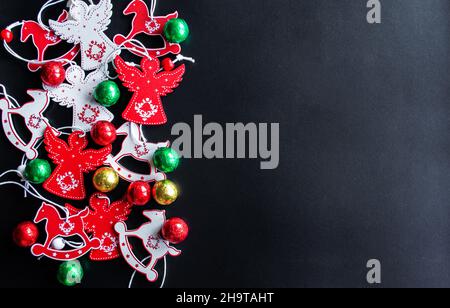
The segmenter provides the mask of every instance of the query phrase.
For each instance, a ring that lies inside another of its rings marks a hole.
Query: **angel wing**
[[[67,84],[63,84],[58,87],[50,87],[44,84],[43,85],[44,89],[48,91],[49,95],[52,99],[53,100],[58,103],[62,106],[66,106],[68,108],[72,108],[75,103],[73,96],[71,94],[72,90],[72,86]]]
[[[136,67],[132,66],[128,64],[119,56],[118,55],[115,59],[116,70],[118,74],[119,78],[123,83],[123,85],[132,91],[136,91],[140,80],[145,77],[143,72],[141,71]]]
[[[115,213],[114,217],[118,222],[126,220],[129,215],[130,215],[132,206],[130,203],[125,200],[122,200],[115,202],[110,205],[109,210],[111,213]]]
[[[70,149],[66,143],[55,135],[55,133],[51,127],[47,127],[44,136],[45,149],[47,150],[49,158],[56,164],[61,164],[64,156]]]
[[[112,11],[113,6],[111,2],[111,0],[100,0],[100,1],[97,5],[91,6],[90,10],[88,14],[88,20],[89,20],[91,24],[99,25],[101,27],[97,30],[102,32],[107,30],[108,25],[111,23]]]
[[[89,90],[89,91],[93,93],[94,89],[96,88],[99,83],[107,79],[109,79],[108,78],[105,73],[102,69],[98,69],[89,74],[85,79],[84,84],[85,82],[85,88]]]
[[[81,31],[80,22],[79,22],[75,20],[70,20],[63,22],[59,22],[51,20],[49,22],[50,28],[54,31],[56,35],[67,41],[68,43],[72,43],[76,44],[80,43],[81,39],[80,32]]]
[[[80,156],[80,160],[81,168],[83,171],[88,172],[96,170],[99,166],[103,165],[106,159],[111,153],[112,149],[111,145],[105,147],[98,150],[87,150],[82,152]]]
[[[171,71],[167,72],[162,72],[157,75],[155,79],[159,81],[160,82],[156,84],[159,84],[158,93],[160,96],[165,96],[168,94],[172,93],[174,89],[178,87],[180,82],[182,81],[184,73],[185,73],[185,68],[184,64]]]

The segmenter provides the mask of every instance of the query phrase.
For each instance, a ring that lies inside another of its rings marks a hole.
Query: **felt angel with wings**
[[[94,70],[100,67],[103,61],[112,55],[118,48],[104,33],[111,21],[112,11],[113,6],[110,0],[100,0],[97,5],[93,4],[89,5],[81,0],[72,1],[70,8],[70,13],[71,19],[64,22],[60,22],[51,20],[49,22],[50,28],[60,37],[70,43],[80,44],[81,48],[81,65],[84,70]]]
[[[114,116],[106,107],[102,106],[95,101],[93,97],[93,93],[96,86],[101,82],[108,79],[105,74],[101,69],[92,72],[87,76],[81,67],[77,66],[72,66],[67,69],[66,75],[66,79],[68,82],[54,88],[43,84],[44,88],[48,91],[50,97],[61,105],[69,108],[73,108],[73,127],[80,129],[86,132],[91,130],[92,126],[99,121],[107,121],[111,122],[114,118]]]
[[[93,171],[103,164],[112,149],[111,145],[98,150],[91,149],[87,150],[88,140],[83,132],[77,131],[71,134],[68,138],[68,144],[56,136],[54,130],[50,127],[45,130],[44,143],[49,157],[57,166],[51,175],[43,185],[44,189],[58,196],[69,199],[76,200],[81,200],[85,198],[86,194],[85,190],[83,173]]]
[[[122,116],[125,120],[136,123],[146,125],[159,125],[167,123],[167,118],[162,105],[161,96],[165,96],[173,91],[180,83],[185,72],[185,66],[181,65],[172,71],[164,71],[160,72],[160,61],[156,58],[144,57],[141,62],[140,69],[127,63],[118,55],[115,59],[116,69],[120,79],[125,87],[134,93],[129,103]]]

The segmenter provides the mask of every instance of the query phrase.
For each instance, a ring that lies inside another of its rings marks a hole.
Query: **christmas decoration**
[[[63,262],[59,267],[57,275],[57,280],[63,285],[69,287],[71,287],[81,283],[82,280],[84,275],[84,272],[80,262],[77,260],[73,261],[71,261]]]
[[[120,127],[117,131],[117,135],[126,136],[123,141],[121,149],[119,153],[115,155],[110,155],[105,163],[106,164],[111,166],[119,175],[123,179],[129,182],[141,181],[150,182],[164,180],[166,177],[164,173],[159,173],[153,165],[153,161],[152,158],[155,151],[159,148],[169,146],[169,142],[160,143],[156,144],[145,141],[142,141],[143,137],[139,127],[135,124],[127,122]],[[141,174],[131,171],[120,164],[120,161],[126,157],[132,157],[136,160],[144,162],[149,164],[150,172],[149,174]]]
[[[185,20],[180,18],[175,18],[170,20],[169,20],[166,24],[164,28],[164,35],[167,40],[171,43],[180,43],[186,40],[189,35],[189,28]]]
[[[24,177],[30,182],[34,184],[41,184],[45,182],[50,176],[52,172],[51,166],[47,160],[39,159],[34,159],[36,160],[29,161],[26,166],[24,174]]]
[[[27,42],[30,38],[37,50],[38,55],[35,61],[40,62],[44,62],[46,52],[49,47],[58,45],[62,40],[52,31],[43,27],[37,22],[29,20],[30,21],[23,21],[21,31],[21,42]],[[67,63],[75,58],[79,52],[79,46],[77,45],[70,49],[67,53],[60,57],[53,60],[63,63]],[[28,67],[30,71],[35,72],[41,68],[42,64],[29,62]],[[69,15],[67,11],[63,11],[63,13],[58,17],[58,22],[66,21]]]
[[[102,105],[106,107],[110,107],[114,105],[119,101],[120,97],[120,90],[117,84],[113,81],[108,80],[102,82],[95,88],[94,93],[94,97],[97,102]]]
[[[165,58],[161,61],[161,65],[165,71],[171,71],[175,68],[175,64],[173,60],[169,58]]]
[[[63,64],[60,62],[53,61],[45,64],[43,66],[41,70],[41,79],[44,84],[48,86],[55,87],[56,87],[62,84],[66,78],[66,73]]]
[[[111,56],[118,48],[104,33],[107,29],[111,21],[112,11],[113,6],[110,0],[100,0],[97,5],[93,4],[89,5],[82,1],[72,1],[69,12],[71,17],[68,21],[61,22],[50,20],[49,23],[52,30],[64,40],[70,43],[80,44],[81,48],[81,67],[86,71],[98,69],[104,60]]]
[[[111,204],[105,195],[98,193],[92,196],[89,201],[90,209],[88,216],[83,219],[86,232],[90,234],[95,238],[99,238],[101,243],[98,248],[94,249],[90,252],[90,260],[99,261],[111,260],[120,257],[118,237],[114,229],[115,224],[126,220],[131,211],[132,204],[124,200],[120,200]],[[75,214],[81,211],[69,205],[66,205],[67,208],[71,214]]]
[[[160,233],[163,226],[166,220],[165,215],[165,211],[144,211],[143,215],[151,221],[144,224],[136,230],[128,231],[126,223],[120,222],[115,225],[115,229],[119,236],[120,249],[127,263],[136,271],[145,275],[150,282],[155,282],[158,278],[158,273],[155,268],[158,261],[168,255],[173,256],[179,256],[182,252],[169,245],[171,244],[161,238]],[[141,239],[147,252],[149,253],[151,257],[148,265],[144,265],[137,257],[134,253],[129,241],[128,242],[128,237],[133,237]]]
[[[23,248],[30,247],[34,244],[35,244],[39,236],[39,231],[36,225],[32,222],[26,221],[28,222],[23,222],[18,225],[15,229],[13,233],[13,239],[16,245]]]
[[[93,170],[102,165],[106,158],[111,152],[111,145],[98,150],[85,150],[88,143],[87,139],[83,132],[78,131],[71,134],[68,138],[68,144],[56,137],[52,129],[47,129],[45,133],[45,138],[44,140],[49,156],[57,166],[48,180],[44,183],[43,187],[48,191],[58,196],[69,199],[78,200],[84,199],[86,195],[84,184],[83,174]]]
[[[102,167],[96,171],[93,177],[93,184],[96,189],[101,192],[105,193],[113,191],[118,185],[119,183],[119,176],[112,168],[106,167]]]
[[[161,233],[164,239],[171,243],[172,244],[178,244],[184,241],[187,237],[189,232],[189,228],[188,226],[184,220],[180,218],[171,218],[164,223]]]
[[[31,160],[37,158],[38,154],[36,149],[39,139],[41,139],[44,134],[45,129],[50,126],[47,118],[43,115],[49,104],[49,99],[47,93],[41,90],[28,90],[27,93],[32,98],[31,102],[26,103],[21,106],[14,106],[11,100],[6,97],[0,100],[0,110],[2,110],[2,123],[3,129],[8,139],[16,148],[25,153],[27,158]],[[18,115],[24,119],[26,127],[31,134],[30,141],[27,142],[23,141],[16,129],[12,116],[14,115]]]
[[[170,205],[175,202],[178,197],[178,189],[177,187],[172,181],[168,180],[162,180],[164,181],[157,182],[154,186],[152,191],[153,197],[158,204],[168,206],[166,205]]]
[[[63,250],[65,247],[66,246],[65,241],[63,238],[58,237],[54,239],[51,244],[51,248],[57,250]]]
[[[120,79],[123,83],[133,94],[130,102],[122,115],[125,120],[136,123],[146,125],[157,125],[164,124],[168,121],[162,106],[161,97],[173,92],[173,89],[177,87],[182,80],[186,67],[182,65],[170,72],[159,72],[160,68],[159,59],[144,57],[141,62],[141,69],[127,64],[121,57],[117,56],[115,62]]]
[[[107,121],[100,121],[93,125],[93,126],[91,130],[91,136],[94,142],[99,145],[102,146],[106,146],[112,144],[116,139],[117,138],[116,129],[113,124]]]
[[[151,189],[150,185],[146,182],[140,181],[136,181],[138,182],[131,183],[128,188],[127,193],[127,198],[128,202],[134,205],[143,206],[147,204],[150,201],[152,192]]]
[[[45,257],[62,262],[57,272],[57,281],[66,286],[74,286],[82,281],[84,273],[78,259],[88,254],[92,261],[106,261],[123,257],[133,270],[143,274],[152,282],[158,280],[157,262],[168,255],[177,256],[182,253],[170,245],[185,241],[190,229],[180,217],[166,220],[164,211],[143,211],[144,216],[150,220],[135,230],[128,230],[126,222],[134,206],[145,206],[153,197],[159,205],[170,205],[178,198],[178,187],[166,178],[165,173],[172,172],[179,166],[180,157],[170,146],[169,142],[151,143],[144,136],[142,125],[161,125],[168,121],[160,98],[175,90],[183,79],[185,65],[176,66],[177,61],[186,60],[196,62],[191,58],[182,56],[180,43],[188,37],[189,29],[185,21],[178,18],[178,12],[162,16],[155,16],[156,0],[151,0],[150,10],[144,0],[131,0],[124,12],[125,15],[133,15],[132,29],[127,36],[116,35],[113,43],[105,34],[111,21],[113,5],[110,0],[89,1],[69,0],[67,5],[70,9],[61,13],[56,21],[50,20],[49,27],[43,23],[42,14],[49,7],[66,1],[60,0],[48,0],[42,7],[35,21],[31,20],[15,22],[0,32],[0,37],[7,53],[28,64],[28,69],[33,72],[40,70],[43,90],[27,90],[32,101],[20,105],[0,84],[0,107],[4,132],[9,141],[25,154],[19,167],[2,173],[2,177],[7,174],[19,174],[21,181],[3,181],[0,185],[13,184],[24,189],[26,195],[43,201],[32,222],[22,222],[13,231],[13,240],[19,247],[31,247],[31,253],[38,258]],[[122,115],[126,121],[117,130],[112,123],[114,116],[108,108],[118,103],[121,95],[119,86],[109,74],[108,67],[112,60],[120,80],[133,94]],[[61,205],[40,194],[38,186],[61,198],[83,201],[86,197],[84,173],[92,172],[92,184],[99,192],[90,197],[88,207],[75,207],[70,204]],[[72,109],[72,126],[55,128],[44,115],[50,103],[50,99],[62,106]],[[20,42],[33,42],[37,55],[33,60],[25,59],[9,45],[14,39],[13,30],[20,26]],[[133,172],[121,164],[125,156],[148,164],[150,172]],[[117,187],[121,178],[130,183],[124,197],[112,203],[106,194]],[[160,48],[148,48],[136,39],[141,34],[162,38],[164,46]],[[46,59],[48,49],[64,42],[72,44],[66,53],[54,59]],[[141,239],[149,256],[141,261],[135,253],[129,241],[130,237]],[[125,61],[119,55],[123,49],[142,57],[139,65]],[[23,118],[31,140],[26,142],[15,118],[16,114]],[[38,158],[38,148],[43,145],[54,165],[54,171],[45,157]],[[118,136],[123,136],[122,147],[115,156],[111,151]],[[40,244],[38,225],[45,220],[45,242]],[[92,140],[100,149],[88,149],[88,131]],[[166,58],[160,63],[158,58],[169,54],[177,55],[175,59]],[[77,56],[81,51],[81,64],[77,64]],[[68,134],[67,142],[60,138]],[[153,190],[149,184],[156,181]]]
[[[34,221],[36,224],[46,219],[46,240],[44,244],[37,244],[33,245],[31,251],[34,256],[41,256],[43,255],[54,260],[67,261],[77,259],[84,255],[92,249],[100,247],[100,240],[97,238],[90,239],[83,229],[85,228],[83,219],[89,215],[89,209],[87,208],[75,215],[64,218],[61,217],[55,206],[48,204],[44,202],[38,211]],[[53,240],[57,238],[69,238],[75,236],[77,236],[81,238],[83,242],[82,244],[70,250],[58,250],[51,247]]]
[[[168,173],[172,172],[176,169],[177,169],[180,161],[180,157],[178,153],[174,150],[171,148],[159,148],[154,154],[153,158],[154,166],[159,170],[163,172]]]
[[[6,42],[7,43],[11,43],[13,41],[14,37],[13,32],[7,29],[3,29],[0,34],[2,41]]]
[[[132,0],[124,11],[124,15],[134,15],[132,23],[132,29],[129,34],[125,37],[122,35],[116,35],[114,38],[114,42],[118,45],[123,45],[129,49],[132,52],[138,55],[142,55],[143,53],[147,53],[152,56],[159,57],[166,55],[170,53],[175,54],[179,54],[181,50],[180,44],[168,42],[163,35],[163,31],[166,24],[169,20],[179,17],[177,12],[164,16],[154,16],[149,10],[146,4],[143,0]],[[140,34],[145,34],[151,36],[157,36],[162,38],[164,42],[164,46],[161,48],[149,48],[144,50],[138,45],[131,42]]]
[[[68,68],[66,74],[66,79],[68,83],[65,83],[57,87],[49,87],[44,84],[44,88],[48,91],[50,97],[61,105],[69,108],[73,108],[73,117],[72,126],[86,132],[91,130],[92,126],[99,121],[107,121],[111,122],[114,118],[114,115],[106,108],[98,104],[93,97],[94,90],[98,83],[108,79],[102,70],[97,70],[92,72],[87,76],[81,67],[75,65]]]

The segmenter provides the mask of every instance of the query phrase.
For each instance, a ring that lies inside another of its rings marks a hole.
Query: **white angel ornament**
[[[99,121],[107,121],[111,122],[114,118],[114,115],[105,107],[97,103],[93,97],[93,93],[96,86],[101,82],[108,79],[105,74],[101,69],[92,72],[87,76],[81,67],[75,65],[68,68],[66,72],[66,79],[68,83],[64,83],[57,87],[51,87],[44,85],[44,89],[48,91],[50,97],[61,105],[69,108],[73,108],[73,127],[80,129],[86,132],[90,131],[93,125]]]
[[[72,1],[70,8],[70,13],[71,19],[64,22],[59,22],[52,20],[49,21],[50,28],[60,37],[70,43],[76,44],[80,44],[81,48],[81,67],[87,71],[94,70],[100,67],[105,59],[110,58],[113,53],[117,51],[117,45],[112,42],[104,33],[111,21],[112,11],[113,6],[110,0],[100,0],[98,4],[89,5],[81,0]]]

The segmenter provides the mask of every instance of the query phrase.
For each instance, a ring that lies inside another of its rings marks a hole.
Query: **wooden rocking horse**
[[[118,45],[123,45],[128,48],[130,52],[140,55],[147,52],[154,57],[161,57],[170,53],[175,54],[179,54],[181,51],[181,46],[178,44],[168,42],[163,35],[164,25],[170,20],[178,17],[178,11],[165,16],[151,17],[149,10],[146,4],[143,0],[132,0],[124,11],[124,15],[128,15],[133,14],[132,29],[126,37],[119,34],[114,37],[114,42]],[[143,33],[152,36],[160,36],[164,41],[164,47],[158,48],[149,48],[145,51],[140,46],[130,42],[124,43],[127,41],[133,39],[138,35]]]
[[[168,255],[173,256],[179,256],[182,252],[173,247],[165,240],[161,237],[160,232],[166,220],[165,215],[165,211],[152,210],[150,211],[144,211],[143,215],[151,221],[144,224],[139,228],[135,230],[127,230],[127,226],[124,222],[120,222],[115,225],[115,229],[119,236],[120,249],[127,262],[132,268],[138,272],[146,275],[148,281],[153,282],[158,279],[158,272],[154,269],[158,261]],[[144,265],[136,256],[128,239],[130,237],[135,237],[141,239],[145,248],[150,255],[150,260],[148,265]]]
[[[130,182],[141,181],[151,182],[164,180],[167,176],[163,173],[157,172],[156,168],[153,165],[152,158],[155,151],[160,148],[169,146],[170,142],[165,142],[156,144],[148,142],[142,142],[142,136],[140,131],[138,125],[130,122],[126,122],[117,130],[117,134],[126,136],[122,144],[122,147],[119,153],[115,155],[110,154],[105,163],[109,165],[119,174],[121,178]],[[130,156],[139,161],[145,162],[149,164],[150,170],[150,174],[141,174],[133,172],[121,165],[120,162],[123,158]]]
[[[48,119],[44,117],[43,113],[49,105],[50,100],[46,91],[38,90],[28,90],[27,93],[34,100],[19,107],[15,107],[11,105],[10,101],[5,98],[0,99],[0,109],[2,112],[2,123],[3,129],[9,141],[17,148],[25,153],[27,158],[30,160],[37,158],[38,154],[36,147],[38,142],[43,136],[46,128],[50,126]],[[24,119],[27,128],[31,134],[31,138],[29,142],[25,142],[18,134],[13,121],[12,115],[19,115]]]
[[[84,255],[92,249],[95,249],[101,246],[100,240],[96,238],[90,239],[85,231],[83,219],[89,215],[89,208],[87,208],[75,215],[63,219],[55,207],[44,202],[38,211],[34,221],[36,224],[46,219],[46,231],[47,237],[44,244],[34,244],[31,251],[34,256],[40,256],[44,255],[54,260],[65,261],[74,260],[79,258]],[[50,247],[55,238],[68,238],[73,236],[77,236],[81,238],[84,246],[70,250],[56,250]]]
[[[26,42],[31,38],[32,41],[37,50],[38,53],[36,61],[45,61],[45,54],[48,48],[56,45],[60,43],[61,39],[52,31],[45,29],[38,23],[34,21],[24,21],[22,25],[21,32],[21,42]],[[65,54],[54,60],[73,60],[77,55],[79,51],[79,45],[75,46]],[[38,71],[43,64],[29,63],[28,66],[29,70],[33,72]],[[67,20],[68,16],[67,11],[64,11],[57,20],[61,22]]]

